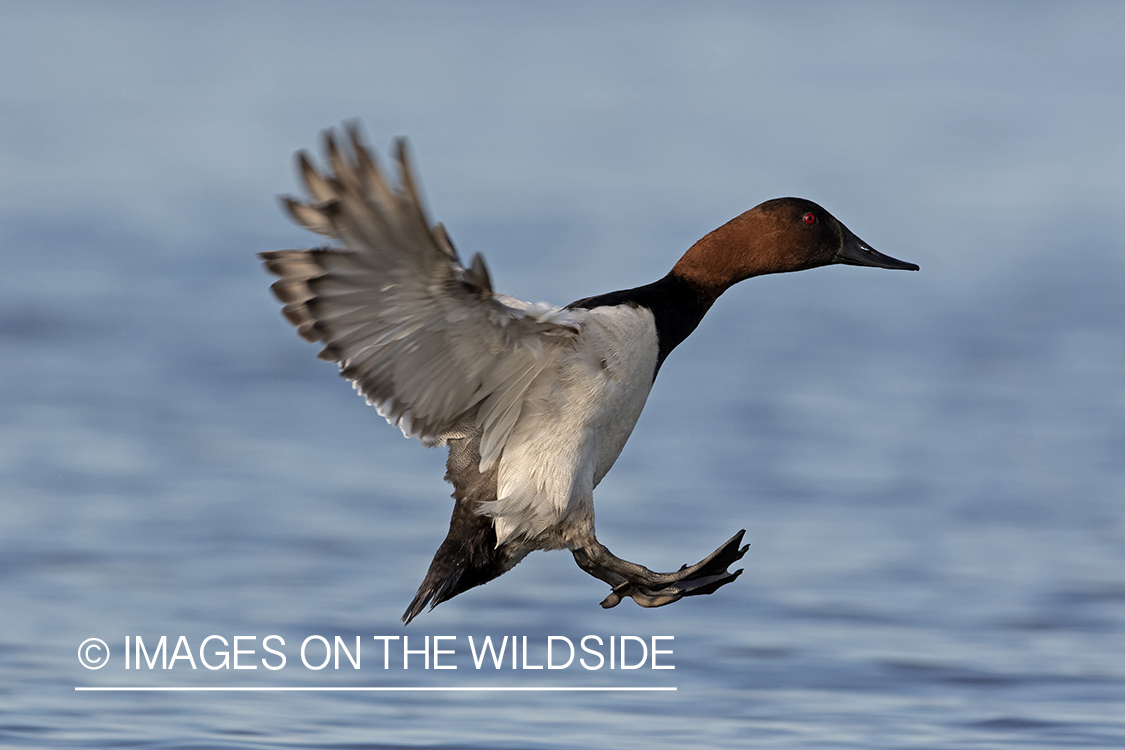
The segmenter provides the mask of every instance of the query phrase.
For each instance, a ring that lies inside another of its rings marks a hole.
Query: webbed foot
[[[572,551],[577,564],[589,573],[613,586],[613,590],[601,603],[602,608],[611,608],[620,603],[623,598],[630,597],[639,605],[645,607],[665,606],[684,597],[711,594],[719,588],[735,580],[743,571],[728,572],[727,567],[743,557],[749,546],[740,546],[745,532],[742,530],[696,565],[685,566],[673,573],[656,573],[642,566],[618,558],[597,541],[592,545]]]

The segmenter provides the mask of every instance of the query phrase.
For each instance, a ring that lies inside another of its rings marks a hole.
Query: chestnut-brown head
[[[918,265],[897,260],[877,252],[859,238],[827,211],[813,202],[798,198],[778,198],[763,203],[744,213],[705,236],[689,249],[673,269],[674,273],[692,282],[715,297],[737,282],[758,275],[802,270],[836,263],[918,271]]]

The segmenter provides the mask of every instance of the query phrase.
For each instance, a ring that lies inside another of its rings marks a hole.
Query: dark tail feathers
[[[431,610],[439,604],[469,589],[484,584],[511,569],[524,556],[514,557],[505,545],[496,546],[496,537],[491,518],[472,513],[464,502],[456,502],[447,537],[435,554],[426,576],[402,618],[404,624],[408,624],[428,606]]]

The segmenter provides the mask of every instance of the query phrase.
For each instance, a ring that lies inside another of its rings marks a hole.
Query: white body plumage
[[[479,511],[493,518],[498,544],[520,535],[539,548],[562,548],[587,543],[593,534],[592,491],[613,466],[638,419],[649,394],[656,369],[658,348],[654,318],[649,310],[628,304],[570,311],[581,332],[567,346],[551,353],[553,361],[531,382],[521,400],[518,418],[499,455],[497,500],[484,504]]]

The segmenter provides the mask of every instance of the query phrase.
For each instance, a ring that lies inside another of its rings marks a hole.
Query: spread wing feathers
[[[342,373],[379,413],[409,436],[435,446],[464,430],[467,419],[482,427],[481,471],[493,466],[519,416],[526,388],[579,333],[578,314],[542,304],[532,305],[494,293],[487,269],[479,253],[465,268],[441,224],[431,226],[424,213],[404,140],[396,143],[399,184],[388,183],[353,125],[348,127],[348,152],[342,151],[331,131],[324,134],[329,171],[321,175],[302,151],[297,161],[310,201],[303,203],[288,197],[283,202],[294,219],[308,229],[338,240],[338,246],[311,250],[284,250],[262,253],[267,269],[281,278],[271,286],[287,318],[306,340],[324,342],[320,357],[338,363]]]

